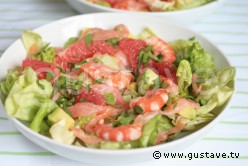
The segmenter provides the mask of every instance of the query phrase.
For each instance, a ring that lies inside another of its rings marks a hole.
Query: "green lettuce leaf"
[[[10,90],[14,84],[15,82],[18,78],[20,74],[18,73],[21,73],[17,70],[9,70],[6,77],[4,81],[0,82],[0,88],[1,96],[1,100],[4,102],[10,91]]]
[[[213,97],[219,93],[222,94],[225,92],[230,92],[226,94],[223,95],[226,95],[231,93],[232,90],[233,92],[233,87],[229,87],[229,84],[233,85],[232,84],[233,81],[235,76],[235,72],[236,72],[234,67],[226,67],[222,69],[216,72],[217,73],[205,82],[200,84],[201,89],[198,96],[197,97],[196,101],[202,100],[204,100],[208,101],[213,98]],[[226,96],[223,96],[223,100],[225,97]],[[223,104],[226,100],[225,101],[221,103]],[[228,98],[231,96],[229,94],[229,97]]]
[[[195,129],[196,125],[200,124],[201,123],[209,121],[213,119],[216,112],[217,114],[219,110],[218,108],[224,105],[229,98],[230,98],[233,93],[234,89],[233,86],[233,82],[235,75],[235,68],[231,67],[226,67],[216,72],[216,74],[205,82],[200,84],[201,90],[199,94],[196,99],[197,101],[201,101],[202,100],[206,101],[206,104],[195,110],[196,112],[196,117],[192,119],[188,119],[186,126],[184,130],[190,130]]]
[[[38,132],[42,131],[42,126],[44,118],[51,112],[56,108],[58,107],[56,103],[50,99],[46,99],[42,105],[38,110],[32,121],[30,125],[30,127],[33,131]]]
[[[193,8],[204,5],[205,4],[214,1],[212,0],[176,0],[176,8],[180,10]]]
[[[45,100],[51,97],[53,90],[51,83],[45,80],[38,80],[36,73],[29,67],[24,70],[23,75],[19,76],[12,87],[5,101],[5,107],[8,114],[8,115],[13,116],[21,120],[29,121],[33,120],[33,119],[36,114],[36,113],[42,104]]]
[[[38,54],[33,55],[34,58],[38,60],[50,63],[53,63],[55,56],[56,58],[56,53],[54,48],[51,47],[47,48],[48,47],[44,48],[37,53]]]
[[[51,47],[47,47],[50,45],[45,42],[43,42],[42,37],[37,33],[30,30],[25,30],[22,34],[22,41],[25,48],[29,56],[30,56],[38,60],[40,60],[46,62],[52,63],[56,55],[55,49]]]
[[[28,54],[33,54],[37,53],[40,49],[46,45],[46,43],[42,41],[42,37],[37,33],[30,30],[25,30],[22,34],[22,41],[26,50]]]
[[[192,130],[196,129],[197,125],[199,125],[199,124],[211,121],[213,119],[214,119],[215,116],[213,114],[209,113],[205,114],[203,115],[205,116],[198,116],[192,120],[188,120],[183,130]]]
[[[199,124],[207,122],[213,119],[220,109],[227,101],[230,98],[234,91],[233,82],[235,75],[235,68],[233,67],[225,67],[215,72],[215,74],[204,82],[198,83],[197,87],[200,87],[200,91],[196,99],[199,103],[203,103],[200,108],[194,109],[190,108],[188,109],[180,110],[178,114],[172,115],[168,118],[172,119],[172,123],[175,124],[177,118],[182,118],[186,121],[186,125],[183,130],[192,130],[196,128]]]
[[[182,60],[188,60],[190,64],[192,72],[192,73],[196,73],[198,76],[198,77],[203,78],[205,79],[210,77],[216,69],[214,62],[210,54],[205,51],[199,42],[198,42],[193,39],[189,39],[191,40],[177,40],[173,42],[169,43],[176,52],[178,57],[177,56],[176,66],[178,66]]]
[[[153,145],[156,145],[157,141],[157,135],[159,132],[167,130],[173,127],[173,126],[168,119],[168,118],[162,115],[156,115],[156,116],[146,123],[143,127],[142,132],[142,136],[138,141],[140,147],[145,147]]]
[[[178,83],[179,93],[181,96],[185,96],[188,95],[188,88],[192,83],[192,75],[190,63],[186,60],[182,60],[179,64],[176,75],[178,79]]]

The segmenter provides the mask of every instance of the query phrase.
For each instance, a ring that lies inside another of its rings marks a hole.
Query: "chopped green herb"
[[[102,77],[103,78],[100,78],[96,80],[95,79],[95,83],[97,83],[102,84],[106,79]]]
[[[93,61],[96,63],[98,63],[102,61],[98,58],[94,58]]]
[[[138,105],[137,104],[134,108],[134,112],[135,114],[139,114],[144,113],[144,110],[142,109],[143,108]]]
[[[185,97],[183,98],[195,100],[195,98],[194,97],[190,95],[187,95],[182,97]]]
[[[167,106],[168,105],[164,105],[161,109],[163,112]]]
[[[61,69],[63,68],[57,67],[60,71],[61,73],[65,74],[66,73],[65,70]]]
[[[74,68],[71,70],[74,71],[80,69],[83,64],[87,63],[87,60],[82,60],[84,61],[79,62],[75,64],[74,63]]]
[[[175,109],[177,105],[177,103],[174,103],[173,105],[173,109]]]
[[[162,57],[161,55],[159,56],[155,56],[153,51],[152,46],[146,46],[146,47],[140,50],[138,58],[138,66],[136,70],[135,77],[135,81],[138,78],[139,74],[139,70],[143,62],[144,66],[147,66],[150,60],[151,59],[157,62],[161,61]]]
[[[83,97],[82,99],[81,97],[80,102],[86,102],[86,101]]]
[[[77,37],[72,37],[68,39],[64,45],[64,48],[66,48],[70,45],[76,42],[78,39]]]
[[[47,49],[50,44],[49,42],[48,44],[47,44],[41,48],[39,52],[33,55],[34,57],[38,57],[41,53]]]
[[[118,43],[120,40],[120,38],[111,38],[107,40],[107,43],[112,46],[115,47],[117,47]]]
[[[91,88],[89,84],[87,86],[86,84],[86,89],[89,91],[91,91]]]
[[[193,37],[189,38],[189,40],[194,41],[195,39],[194,35]]]
[[[153,85],[155,85],[151,87],[156,89],[161,87],[160,80],[159,76],[157,79],[153,80]]]
[[[51,80],[54,76],[55,75],[51,72],[49,70],[46,74],[46,78],[48,81],[52,81]]]
[[[163,56],[164,55],[160,54],[156,57],[158,58],[158,62],[162,62],[163,60]]]
[[[201,106],[203,106],[207,104],[207,101],[202,99],[200,99],[199,102]]]
[[[91,43],[93,35],[91,34],[89,34],[85,36],[86,47],[87,45],[88,47]]]
[[[116,102],[115,96],[111,93],[106,93],[108,94],[104,94],[104,96],[107,102],[107,104],[114,106],[115,104],[115,100]]]
[[[75,85],[74,88],[77,92],[79,90],[82,88],[82,84],[79,83]]]
[[[40,88],[44,90],[45,88],[45,86],[39,82],[39,80],[36,81],[36,82]]]
[[[166,84],[165,83],[164,80],[160,81],[160,87],[162,87]]]
[[[125,112],[118,115],[117,119],[113,122],[113,126],[116,127],[123,125],[128,125],[133,123],[137,115],[133,114],[133,113],[126,110]]]
[[[165,89],[169,87],[171,85],[167,83],[164,83],[163,88]]]
[[[72,117],[71,112],[69,111],[67,106],[64,106],[63,110],[70,116]]]

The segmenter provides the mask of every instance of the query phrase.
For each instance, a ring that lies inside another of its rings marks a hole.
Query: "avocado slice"
[[[74,119],[67,114],[63,109],[59,108],[55,109],[48,117],[48,120],[53,124],[54,124],[62,120],[63,119],[67,120],[66,121],[66,129],[69,129],[74,127],[75,123]]]
[[[118,62],[116,57],[111,56],[107,54],[102,55],[104,56],[98,57],[98,58],[103,64],[113,69],[118,70],[120,69],[118,65]]]
[[[152,87],[157,87],[155,86],[159,85],[160,80],[159,79],[159,75],[156,74],[153,70],[149,69],[148,69],[146,70],[145,70],[143,74],[139,76],[138,80],[137,78],[138,86],[138,92],[143,95],[145,94],[148,89]]]

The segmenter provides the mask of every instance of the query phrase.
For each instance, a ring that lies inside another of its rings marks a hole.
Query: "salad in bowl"
[[[145,28],[138,34],[132,34],[127,26],[122,23],[109,28],[90,27],[84,28],[78,36],[69,38],[62,47],[51,46],[48,41],[44,41],[38,33],[26,29],[22,35],[22,41],[27,53],[21,64],[9,70],[6,76],[0,83],[1,99],[4,104],[7,114],[25,123],[34,131],[45,136],[64,144],[71,144],[83,147],[105,149],[130,149],[165,144],[176,139],[179,134],[191,130],[197,129],[200,124],[208,122],[216,117],[216,109],[223,106],[231,96],[234,90],[232,85],[235,75],[235,67],[225,67],[217,69],[212,57],[194,37],[187,39],[180,39],[168,42],[159,37],[152,29]]]
[[[73,8],[80,13],[84,14],[89,13],[105,12],[124,13],[137,14],[147,16],[153,16],[157,18],[160,18],[168,20],[181,24],[188,24],[196,21],[208,15],[209,15],[215,11],[220,7],[224,0],[66,0],[69,5]]]
[[[164,12],[182,10],[199,7],[215,0],[86,0],[86,1],[99,5],[116,9],[132,11],[152,12]]]

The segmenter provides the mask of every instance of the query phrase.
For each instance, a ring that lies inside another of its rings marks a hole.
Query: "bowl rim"
[[[175,145],[186,140],[194,137],[194,135],[198,135],[203,133],[209,129],[218,121],[225,111],[229,108],[234,96],[236,84],[236,76],[234,82],[234,92],[227,102],[225,106],[221,111],[215,118],[199,129],[181,138],[172,141],[157,145],[146,147],[131,149],[97,149],[84,147],[80,147],[73,145],[69,145],[62,143],[56,141],[52,139],[41,134],[35,132],[25,125],[19,120],[11,116],[7,115],[8,119],[12,121],[18,130],[24,135],[26,134],[18,129],[19,127],[26,131],[25,132],[30,134],[34,136],[38,139],[50,144],[54,144],[61,147],[66,148],[80,152],[84,153],[108,155],[116,156],[120,156],[126,154],[133,154],[154,151]],[[111,15],[128,16],[142,17],[147,19],[147,16],[137,15],[133,15],[133,13],[120,13],[102,12],[104,13],[99,13],[83,14],[69,17],[57,20],[34,29],[34,31],[37,31],[53,24],[58,24],[58,23],[72,20],[77,19],[84,19],[81,17],[96,17],[104,15]],[[188,31],[193,32],[196,36],[206,41],[215,49],[220,53],[221,57],[225,59],[228,65],[231,66],[231,63],[220,49],[210,41],[199,33],[192,30],[179,24],[160,18],[155,18],[148,15],[149,19],[154,20],[175,26]],[[20,37],[12,44],[6,49],[0,58],[0,64],[4,56],[7,56],[6,52],[13,46],[20,42]],[[0,105],[6,113],[6,111],[3,102],[0,99]],[[34,143],[36,141],[30,140]],[[29,139],[27,135],[25,137]]]
[[[161,15],[171,15],[173,16],[175,14],[185,14],[187,12],[196,12],[206,9],[204,10],[208,9],[208,7],[217,5],[217,6],[221,4],[224,0],[215,0],[206,4],[193,8],[181,10],[172,11],[164,12],[150,12],[132,11],[124,10],[112,8],[99,5],[89,2],[85,0],[66,0],[67,2],[72,1],[77,1],[78,3],[82,3],[82,4],[87,6],[88,7],[95,8],[101,11],[110,12],[118,12],[131,13],[144,14]]]

